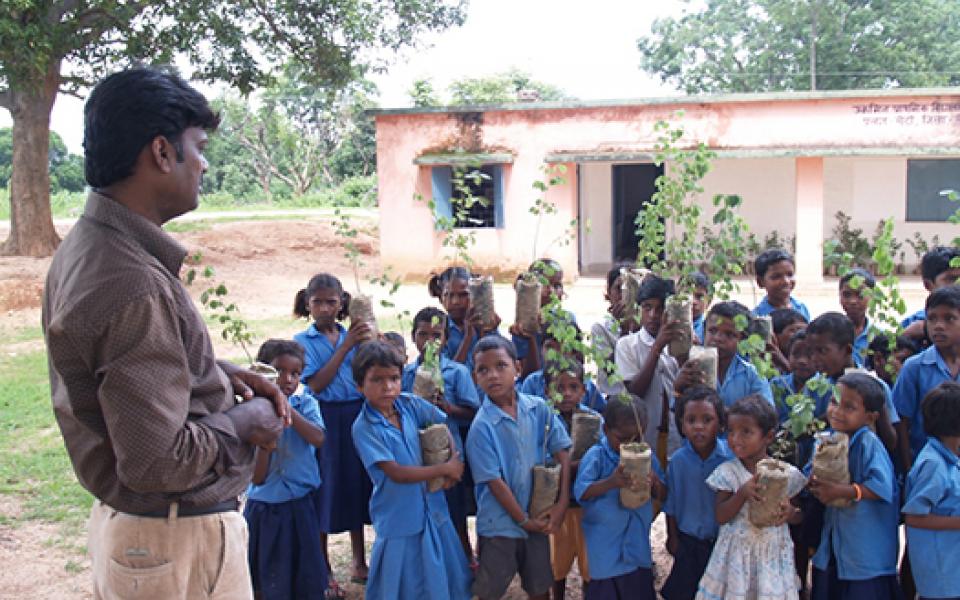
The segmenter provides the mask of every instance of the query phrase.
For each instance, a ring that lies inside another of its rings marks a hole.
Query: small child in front
[[[907,478],[905,503],[902,510],[905,516],[907,545],[917,590],[922,599],[960,598],[960,488],[960,389],[960,384],[945,381],[928,393],[922,404],[925,429],[928,435],[928,441],[919,454]]]
[[[810,490],[826,507],[821,541],[813,558],[813,600],[884,600],[901,598],[897,575],[898,541],[898,490],[892,462],[883,444],[871,428],[885,411],[886,393],[880,381],[870,374],[853,372],[843,375],[838,381],[840,399],[828,413],[831,427],[836,431],[845,433],[850,437],[848,453],[850,484],[833,483],[811,478]],[[849,500],[853,503],[845,507],[830,506],[829,502],[838,499]]]
[[[521,366],[511,341],[498,336],[486,336],[479,341],[474,350],[474,376],[487,397],[477,413],[467,438],[466,451],[474,477],[477,503],[476,527],[478,536],[479,566],[472,592],[482,600],[501,598],[514,576],[519,572],[522,587],[530,598],[546,599],[554,582],[550,559],[549,534],[562,525],[569,498],[570,481],[569,450],[571,442],[559,418],[542,399],[517,392],[514,385]],[[555,505],[541,514],[528,514],[533,482],[532,469],[536,465],[545,463],[548,454],[561,466],[559,496]]]
[[[786,523],[799,521],[800,513],[787,501],[783,501],[780,525],[756,528],[748,518],[748,500],[759,499],[756,474],[757,463],[767,456],[767,448],[773,440],[777,426],[777,415],[772,405],[761,396],[751,395],[737,401],[727,409],[727,440],[735,458],[721,464],[707,479],[706,484],[717,492],[715,510],[716,520],[720,525],[718,538],[700,583],[696,598],[700,600],[797,599],[799,594],[799,581],[794,568],[793,546]],[[806,483],[804,476],[794,467],[787,465],[788,477],[786,497],[792,499],[801,491]]]
[[[365,399],[361,412],[352,426],[353,439],[362,462],[374,485],[369,507],[375,535],[365,596],[368,600],[392,599],[415,600],[470,599],[470,571],[458,536],[449,518],[447,503],[443,491],[428,492],[426,481],[443,476],[452,484],[462,477],[463,465],[455,449],[447,462],[424,467],[418,431],[432,424],[443,423],[447,417],[439,409],[421,398],[401,392],[401,372],[403,364],[394,348],[387,342],[375,340],[360,345],[351,363],[352,371],[358,389]]]
[[[574,489],[575,496],[583,507],[583,528],[586,541],[591,578],[586,588],[584,600],[656,600],[656,595],[651,567],[650,527],[653,516],[652,499],[664,500],[665,489],[662,483],[663,475],[654,452],[651,456],[651,500],[635,509],[627,509],[619,501],[620,488],[631,486],[632,482],[620,464],[620,444],[642,440],[643,429],[647,426],[644,404],[638,399],[614,400],[608,404],[604,413],[604,438],[587,452],[581,461]]]

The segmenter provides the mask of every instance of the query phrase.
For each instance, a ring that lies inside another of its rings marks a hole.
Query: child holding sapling
[[[433,378],[439,373],[441,386],[437,386],[438,381],[433,381],[435,389],[433,396],[423,398],[441,409],[445,416],[445,422],[449,428],[458,450],[463,454],[463,444],[474,416],[479,406],[479,399],[474,382],[465,366],[440,355],[438,350],[444,346],[447,315],[435,307],[428,307],[419,311],[413,319],[412,338],[419,354],[416,361],[404,367],[402,378],[402,388],[404,392],[415,393],[415,381],[418,369],[425,369]],[[467,529],[467,507],[468,499],[464,479],[445,491],[451,518],[469,559],[473,556]]]
[[[899,599],[901,595],[897,578],[898,536],[898,490],[893,465],[883,444],[871,429],[885,411],[886,393],[879,379],[864,373],[848,373],[838,379],[839,397],[829,414],[831,428],[848,436],[848,482],[828,481],[814,474],[810,482],[810,490],[826,507],[821,541],[813,558],[813,600]]]
[[[666,474],[667,498],[663,508],[667,522],[667,549],[674,558],[673,567],[660,593],[667,600],[692,600],[696,595],[698,584],[708,562],[720,528],[714,515],[716,492],[706,485],[706,479],[721,464],[733,458],[728,444],[717,436],[724,427],[724,405],[715,390],[706,386],[692,386],[677,400],[674,408],[677,424],[684,437],[683,446],[670,458]]]
[[[516,392],[514,385],[520,368],[515,349],[510,341],[498,336],[486,336],[476,345],[474,356],[474,376],[486,395],[469,432],[466,444],[467,455],[473,472],[478,507],[476,525],[479,542],[479,567],[472,592],[483,600],[501,598],[514,576],[519,573],[522,587],[531,598],[546,598],[554,582],[550,561],[549,534],[561,526],[568,503],[570,485],[569,452],[571,442],[559,418],[542,399]],[[534,467],[545,463],[549,455],[560,465],[556,500],[553,506],[539,513],[528,512],[534,494],[539,501],[544,492],[533,489]]]
[[[734,458],[718,466],[706,480],[706,484],[716,492],[715,517],[720,526],[717,540],[698,588],[697,600],[765,598],[770,599],[797,599],[799,591],[799,581],[794,569],[793,546],[785,523],[799,521],[800,513],[790,502],[807,483],[804,477],[794,466],[767,458],[767,449],[774,438],[777,422],[776,412],[766,399],[757,395],[750,395],[737,401],[727,409],[727,439]],[[768,526],[754,526],[755,515],[750,514],[761,509],[774,517]],[[775,496],[768,492],[776,487],[766,480],[778,482],[781,493]]]
[[[871,334],[871,326],[867,313],[869,299],[864,293],[864,288],[875,288],[876,281],[872,274],[861,268],[854,268],[843,275],[839,282],[839,299],[842,310],[854,325],[854,334],[853,353],[856,364],[861,367],[865,362],[867,350]]]
[[[793,334],[806,328],[808,321],[798,312],[792,309],[776,309],[770,315],[773,335],[765,350],[770,352],[773,365],[782,373],[790,372],[789,354],[787,350],[787,346]]]
[[[937,246],[925,253],[921,260],[921,275],[923,284],[926,290],[931,293],[944,287],[953,285],[960,277],[960,268],[952,265],[955,259],[960,259],[960,248],[955,247]],[[915,313],[905,318],[901,323],[903,334],[919,341],[925,345],[928,343],[925,325],[926,314],[925,309],[921,309]]]
[[[401,370],[403,366],[393,347],[376,339],[361,346],[352,360],[352,372],[357,388],[365,399],[362,410],[352,427],[353,438],[365,469],[375,485],[369,506],[376,535],[371,555],[370,572],[365,594],[366,599],[438,600],[470,598],[470,570],[455,529],[449,519],[445,497],[440,490],[430,492],[427,486],[429,480],[440,478],[450,482],[460,480],[464,466],[455,447],[445,462],[425,467],[420,439],[420,430],[445,421],[446,415],[426,400],[401,391]]]
[[[583,507],[583,528],[587,548],[590,577],[584,596],[585,600],[655,599],[650,542],[650,527],[653,516],[652,499],[663,500],[666,490],[662,483],[663,475],[655,454],[644,444],[645,452],[649,461],[646,475],[640,474],[623,462],[621,454],[628,445],[640,440],[646,427],[644,406],[637,399],[615,400],[609,403],[604,413],[604,435],[600,442],[588,450],[581,461],[574,489],[575,497]],[[641,496],[634,502],[624,502],[622,494],[628,490]]]
[[[573,441],[570,463],[571,480],[575,479],[581,458],[587,450],[600,440],[602,421],[600,414],[583,404],[582,400],[586,391],[584,383],[585,374],[581,363],[548,360],[544,369],[546,387],[564,426]],[[582,518],[582,508],[572,498],[563,521],[550,536],[553,576],[554,574],[553,600],[561,600],[565,597],[566,579],[576,558],[580,575],[585,587],[590,578],[585,541],[581,524]]]
[[[785,401],[788,396],[805,392],[805,385],[816,373],[814,366],[812,349],[808,341],[806,330],[802,329],[794,334],[792,338],[783,348],[789,357],[790,370],[787,374],[774,377],[770,380],[770,384],[781,425],[788,419],[791,408]]]
[[[805,304],[797,300],[791,295],[796,283],[794,258],[790,253],[782,249],[769,249],[757,256],[754,262],[757,285],[766,292],[765,296],[753,311],[754,316],[764,316],[768,315],[778,308],[791,308],[799,312],[809,321],[811,315]]]
[[[871,370],[886,383],[892,389],[906,359],[922,351],[919,342],[912,338],[902,335],[896,337],[893,350],[891,352],[889,336],[883,333],[878,333],[869,344],[867,354],[866,367]]]
[[[545,363],[550,362],[552,356],[554,364],[556,362],[583,365],[583,355],[577,350],[569,351],[562,356],[563,344],[556,338],[552,328],[548,327],[543,335],[541,350]],[[547,375],[545,368],[529,374],[521,382],[519,388],[521,392],[547,399],[546,384]],[[598,412],[602,411],[606,404],[606,400],[592,381],[586,381],[582,402],[586,406]],[[570,322],[565,325],[574,330],[577,343],[581,340],[581,332],[575,322]]]
[[[314,451],[325,443],[324,423],[315,398],[310,393],[296,394],[304,364],[304,349],[294,341],[270,339],[259,348],[257,361],[271,365],[278,373],[277,384],[287,397],[292,409],[292,426],[284,431],[273,448],[257,447],[253,479],[248,491],[244,514],[249,530],[248,555],[253,588],[258,597],[266,600],[292,598],[323,598],[327,587],[327,566],[320,542],[320,522],[312,493],[320,487],[321,479]]]
[[[623,279],[621,274],[623,269],[629,269],[632,264],[620,263],[609,270],[606,277],[606,286],[603,297],[608,304],[607,312],[602,321],[594,324],[591,329],[591,341],[595,355],[599,358],[601,364],[597,374],[597,386],[600,392],[608,395],[620,392],[624,389],[620,383],[615,385],[608,380],[610,374],[604,364],[614,366],[616,344],[621,337],[635,332],[639,325],[633,313],[636,307],[626,306],[622,289]]]
[[[327,534],[349,531],[353,556],[352,579],[361,582],[366,580],[368,570],[364,553],[363,526],[370,523],[368,504],[372,488],[369,478],[365,475],[352,438],[351,427],[362,407],[362,397],[353,382],[350,365],[358,345],[372,334],[371,324],[363,321],[352,322],[348,331],[339,322],[347,316],[350,298],[335,275],[321,273],[311,278],[307,287],[297,293],[294,303],[294,316],[313,319],[313,323],[304,331],[295,335],[294,339],[305,349],[305,362],[301,380],[317,400],[326,426],[327,437],[323,451],[319,453],[320,469],[325,481],[316,496],[323,530],[322,543],[326,554]]]
[[[700,271],[695,271],[692,276],[692,280],[694,285],[694,289],[691,300],[691,313],[693,330],[697,340],[702,344],[705,337],[705,317],[712,301],[712,285],[710,280],[707,275]]]
[[[437,298],[448,315],[443,353],[448,359],[464,364],[472,373],[473,349],[480,338],[487,334],[496,332],[496,326],[490,328],[483,323],[482,317],[474,308],[471,301],[469,285],[472,275],[465,267],[449,267],[439,274],[432,276],[428,283],[428,289],[431,296]],[[499,316],[494,319],[499,324]]]
[[[576,324],[575,315],[560,308],[558,304],[564,297],[563,272],[561,265],[555,259],[543,258],[533,262],[528,269],[528,273],[539,281],[540,286],[539,309],[539,326],[533,326],[534,319],[530,319],[531,323],[515,323],[509,328],[521,365],[521,377],[525,377],[541,368],[543,361],[541,350],[546,328],[546,320],[553,318],[561,318]],[[554,314],[545,314],[544,308],[554,302]],[[518,279],[518,286],[523,285],[522,274]]]
[[[907,478],[905,502],[902,511],[905,517],[907,545],[917,590],[921,598],[957,598],[960,594],[960,478],[960,384],[944,381],[927,394],[921,406],[928,441],[917,457]]]

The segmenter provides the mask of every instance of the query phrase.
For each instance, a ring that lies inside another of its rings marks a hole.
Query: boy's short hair
[[[736,316],[741,315],[747,320],[749,328],[750,311],[746,306],[736,301],[724,301],[712,305],[707,315],[706,322],[713,318],[725,318],[730,320],[731,322],[736,323]],[[745,330],[740,332],[742,336],[746,335],[748,331]]]
[[[612,397],[603,411],[604,425],[615,431],[626,423],[635,423],[638,418],[644,431],[647,426],[647,414],[646,407],[642,401],[631,396]]]
[[[770,314],[773,330],[775,334],[779,335],[789,326],[796,323],[808,324],[807,318],[801,313],[791,308],[780,308],[772,311]]]
[[[924,430],[926,435],[940,438],[946,436],[960,436],[960,383],[947,381],[940,384],[927,393],[921,404],[921,408],[924,424]]]
[[[697,288],[702,288],[707,290],[708,294],[712,293],[712,283],[708,276],[703,272],[698,270],[692,274],[691,279],[696,289]]]
[[[778,426],[779,422],[778,416],[775,409],[766,398],[758,394],[752,394],[736,400],[726,411],[726,417],[728,421],[731,416],[746,416],[754,419],[764,434],[774,430]]]
[[[558,360],[547,359],[542,370],[545,387],[549,387],[559,376],[565,373],[569,374],[578,380],[584,383],[585,372],[583,364],[577,360],[573,360],[562,357]]]
[[[351,367],[354,380],[358,386],[362,386],[368,371],[374,366],[385,367],[395,367],[402,372],[404,365],[396,348],[386,341],[374,340],[360,344],[351,363]]]
[[[872,361],[872,357],[878,355],[887,356],[894,352],[905,350],[909,351],[911,356],[918,353],[921,349],[919,342],[913,338],[903,335],[897,336],[893,350],[890,349],[890,340],[888,334],[882,333],[876,333],[868,346],[869,350],[868,367],[873,368]]]
[[[718,394],[715,389],[705,385],[695,385],[686,389],[676,400],[674,408],[676,426],[682,437],[682,424],[687,404],[693,402],[702,401],[707,402],[713,405],[718,418],[721,432],[725,424],[725,414],[723,401]]]
[[[485,336],[479,340],[474,348],[472,355],[475,359],[478,354],[486,351],[500,349],[504,350],[512,360],[518,360],[518,355],[515,345],[509,340],[497,334],[493,333]]]
[[[639,288],[636,303],[640,304],[645,301],[651,299],[659,299],[663,301],[675,292],[675,284],[673,280],[661,278],[651,274],[644,279]]]
[[[758,255],[754,262],[754,267],[757,279],[762,279],[771,266],[778,262],[787,261],[795,265],[793,256],[788,252],[781,248],[775,248],[766,250]]]
[[[921,260],[921,274],[923,279],[931,281],[935,280],[937,276],[951,268],[950,264],[953,259],[960,257],[960,248],[944,246],[936,246],[925,253]]]
[[[936,290],[928,295],[925,305],[925,310],[929,312],[933,308],[940,306],[945,306],[955,309],[960,309],[960,285],[951,285]]]
[[[789,358],[796,344],[808,341],[808,331],[804,329],[796,332],[791,336],[784,351],[785,355]]]
[[[852,372],[845,374],[838,379],[837,384],[841,384],[855,391],[863,400],[865,410],[869,412],[881,413],[885,410],[886,402],[886,391],[880,379],[870,374],[859,372]]]
[[[808,335],[827,335],[831,342],[839,346],[849,345],[852,346],[856,337],[854,324],[845,314],[834,311],[824,313],[811,321],[806,330]]]
[[[296,341],[283,339],[272,338],[265,341],[260,347],[257,354],[256,361],[266,364],[271,364],[277,357],[286,355],[293,356],[299,360],[303,365],[305,361],[305,352],[302,346]]]
[[[858,277],[862,278],[862,287],[874,288],[876,285],[876,279],[871,273],[864,269],[859,267],[851,269],[840,278],[839,283],[839,289],[843,288],[844,284],[848,284],[854,277]]]
[[[434,307],[426,307],[417,312],[414,317],[411,332],[411,338],[415,338],[416,333],[418,326],[422,323],[432,324],[434,319],[437,319],[437,323],[446,331],[447,319],[447,314],[441,309]]]

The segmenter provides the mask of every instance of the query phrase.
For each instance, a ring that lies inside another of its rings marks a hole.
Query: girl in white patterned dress
[[[782,504],[779,525],[757,529],[748,519],[748,500],[757,496],[756,464],[767,455],[767,447],[772,442],[778,421],[775,409],[760,395],[751,395],[737,401],[728,409],[727,422],[728,443],[736,458],[719,465],[705,481],[716,493],[716,518],[720,525],[719,534],[696,596],[697,600],[755,600],[796,599],[799,595],[799,582],[794,568],[793,547],[786,523],[800,522],[800,512],[787,500]],[[806,484],[804,476],[794,467],[788,466],[787,498],[794,498]]]

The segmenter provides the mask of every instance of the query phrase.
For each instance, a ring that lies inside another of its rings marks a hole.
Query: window
[[[456,218],[456,228],[503,228],[503,166],[499,164],[487,164],[480,167],[464,167],[436,166],[432,168],[432,193],[438,217]],[[469,207],[464,206],[463,199],[471,198],[475,200]],[[454,211],[455,205],[463,207],[465,211]]]
[[[960,192],[960,159],[909,159],[907,163],[907,204],[906,221],[946,221],[960,207],[960,203],[952,201],[940,192],[947,190],[955,190]]]

